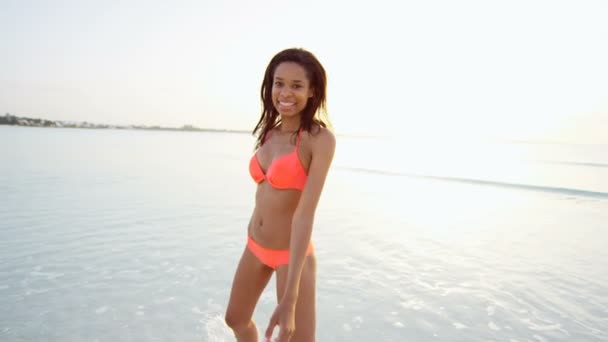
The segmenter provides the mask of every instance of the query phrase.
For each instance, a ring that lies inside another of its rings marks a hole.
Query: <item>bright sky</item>
[[[3,0],[0,5],[0,114],[102,123],[177,126],[188,124],[213,128],[252,129],[260,116],[259,89],[265,67],[273,54],[287,47],[304,47],[314,52],[325,66],[329,77],[329,112],[338,134],[397,135],[413,139],[452,139],[487,138],[602,143],[608,142],[608,1],[486,1],[285,1],[202,1],[117,1],[59,1]]]

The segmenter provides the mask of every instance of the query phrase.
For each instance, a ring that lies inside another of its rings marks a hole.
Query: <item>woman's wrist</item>
[[[297,293],[285,293],[283,297],[281,302],[286,305],[290,305],[295,306],[295,305],[297,301],[297,297],[298,297]]]

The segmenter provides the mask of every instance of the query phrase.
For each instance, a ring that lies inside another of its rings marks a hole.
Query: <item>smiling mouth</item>
[[[287,102],[279,101],[278,104],[278,109],[282,111],[290,111],[294,109],[295,107],[295,102]]]

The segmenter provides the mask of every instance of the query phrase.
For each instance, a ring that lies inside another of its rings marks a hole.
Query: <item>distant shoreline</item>
[[[135,125],[119,125],[99,124],[86,122],[66,121],[24,117],[18,117],[8,113],[0,117],[0,125],[31,127],[56,128],[104,129],[133,130],[162,131],[204,132],[226,133],[252,134],[252,131],[245,130],[206,128],[201,128],[191,125],[185,125],[181,127],[170,127]],[[546,145],[597,145],[608,146],[608,142],[598,142],[594,143],[584,142],[553,141],[543,140],[509,139],[480,139],[473,142],[484,143],[498,143]],[[388,136],[384,136],[376,134],[341,134],[337,133],[336,136],[341,137],[363,139],[403,139],[403,137]]]
[[[30,127],[68,128],[102,129],[145,130],[168,131],[210,132],[246,133],[251,133],[250,131],[242,130],[225,129],[201,128],[191,125],[185,125],[181,127],[166,127],[156,126],[134,125],[118,125],[100,124],[85,122],[50,120],[37,118],[19,117],[7,113],[3,116],[0,116],[0,125],[6,125]]]

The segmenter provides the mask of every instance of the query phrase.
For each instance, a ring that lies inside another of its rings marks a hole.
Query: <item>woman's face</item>
[[[274,73],[272,91],[272,98],[274,106],[278,112],[283,117],[296,116],[300,114],[305,107],[308,100],[313,94],[305,69],[297,63],[291,62],[283,62],[277,66]]]

